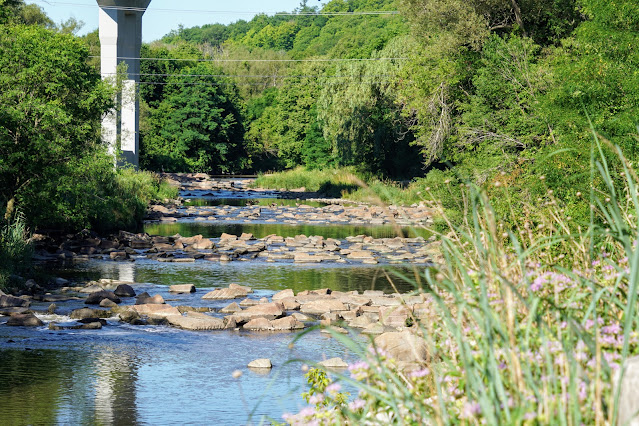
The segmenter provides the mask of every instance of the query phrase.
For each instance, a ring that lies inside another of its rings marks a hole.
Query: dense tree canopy
[[[632,161],[639,160],[636,144],[637,98],[639,93],[637,43],[639,7],[633,0],[611,2],[599,0],[335,0],[320,7],[304,2],[292,14],[264,15],[227,25],[214,24],[176,30],[159,41],[143,46],[142,56],[160,59],[142,61],[141,104],[142,166],[157,171],[251,172],[304,166],[311,168],[350,166],[373,175],[401,179],[425,175],[435,197],[452,198],[448,189],[438,194],[437,183],[469,181],[481,184],[505,179],[516,189],[513,200],[532,204],[552,186],[573,205],[576,218],[588,209],[570,194],[585,190],[583,176],[588,172],[590,143],[589,117],[597,132],[622,147]],[[46,88],[52,99],[43,110],[61,109],[55,123],[65,123],[64,108],[76,108],[70,116],[83,118],[48,139],[74,145],[58,152],[78,153],[87,145],[97,145],[95,127],[107,99],[90,93],[100,87],[97,74],[81,67],[99,65],[85,57],[75,55],[73,78],[51,75],[54,82],[68,82]],[[4,76],[6,108],[2,119],[15,128],[16,103],[10,72],[20,79],[25,69],[14,66],[35,55],[21,55],[19,50],[62,52],[79,48],[77,38],[55,38],[53,31],[72,33],[75,23],[55,26],[40,10],[16,0],[2,0],[0,18],[6,24],[35,23],[39,30],[5,26],[4,31],[33,31],[33,45],[5,43],[8,72]],[[13,198],[23,184],[4,178],[5,199]],[[99,49],[96,31],[82,38],[94,55]],[[336,15],[315,12],[397,11],[401,13]],[[65,100],[62,106],[54,101],[84,92],[82,101]],[[62,90],[77,80],[87,83],[71,93]],[[48,130],[35,132],[30,125],[36,146]],[[54,125],[47,114],[33,126]],[[7,152],[7,158],[16,164],[20,155]]]
[[[37,26],[1,26],[0,31],[0,152],[0,193],[5,204],[28,191],[34,191],[47,181],[55,179],[70,162],[91,152],[101,143],[98,124],[103,114],[112,105],[108,88],[101,83],[100,76],[86,63],[87,49],[81,41],[71,36],[59,35]]]

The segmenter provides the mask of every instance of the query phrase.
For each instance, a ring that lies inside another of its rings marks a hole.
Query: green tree
[[[212,67],[205,63],[201,63],[193,67],[183,69],[182,74],[168,77],[162,100],[155,109],[150,110],[146,130],[141,139],[141,163],[144,168],[150,170],[178,172],[192,171],[214,173],[237,171],[247,166],[247,158],[242,148],[243,130],[240,113],[236,105],[237,95],[233,85],[218,78],[202,77],[208,75],[220,74],[220,70]]]
[[[0,200],[6,207],[6,211],[9,215],[17,202],[29,204],[26,196],[45,183],[57,180],[63,170],[74,160],[95,151],[101,145],[99,125],[102,116],[112,104],[109,88],[102,82],[98,73],[87,64],[87,50],[83,42],[73,36],[56,34],[38,26],[0,26]]]

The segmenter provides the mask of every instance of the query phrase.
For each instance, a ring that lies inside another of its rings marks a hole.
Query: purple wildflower
[[[350,402],[348,406],[351,411],[356,411],[362,409],[366,404],[364,400],[358,398],[351,402]]]
[[[335,393],[340,391],[341,389],[341,385],[338,383],[333,383],[326,387],[326,391],[329,393]]]
[[[420,370],[414,371],[410,373],[410,377],[415,378],[423,377],[429,374],[430,372],[431,371],[427,368],[425,368]]]
[[[316,414],[316,411],[314,407],[309,407],[311,406],[303,408],[299,413],[299,416],[304,417],[308,417],[312,416]]]

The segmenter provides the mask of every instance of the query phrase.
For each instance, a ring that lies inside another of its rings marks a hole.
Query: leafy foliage
[[[242,168],[242,144],[243,130],[239,113],[233,101],[236,95],[232,86],[225,86],[218,80],[190,77],[188,83],[184,84],[184,78],[170,77],[158,106],[150,111],[146,130],[141,143],[141,164],[149,169],[173,172],[188,170],[219,173]],[[212,74],[215,70],[204,63],[192,67],[183,69],[181,73],[186,76]]]
[[[87,51],[82,42],[70,36],[56,34],[37,26],[2,26],[0,30],[0,163],[0,199],[5,205],[37,187],[56,180],[62,170],[73,166],[72,162],[94,151],[100,146],[99,123],[102,115],[111,105],[110,90],[101,83],[99,75],[85,63]]]

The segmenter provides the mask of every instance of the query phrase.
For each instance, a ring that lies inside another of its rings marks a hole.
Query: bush
[[[177,188],[172,188],[157,175],[149,172],[137,172],[132,169],[114,169],[112,158],[102,152],[80,159],[69,164],[61,175],[54,179],[28,188],[19,199],[19,203],[31,225],[40,228],[51,228],[75,231],[79,229],[93,229],[99,232],[108,232],[120,230],[135,230],[144,216],[149,202],[177,197]]]

